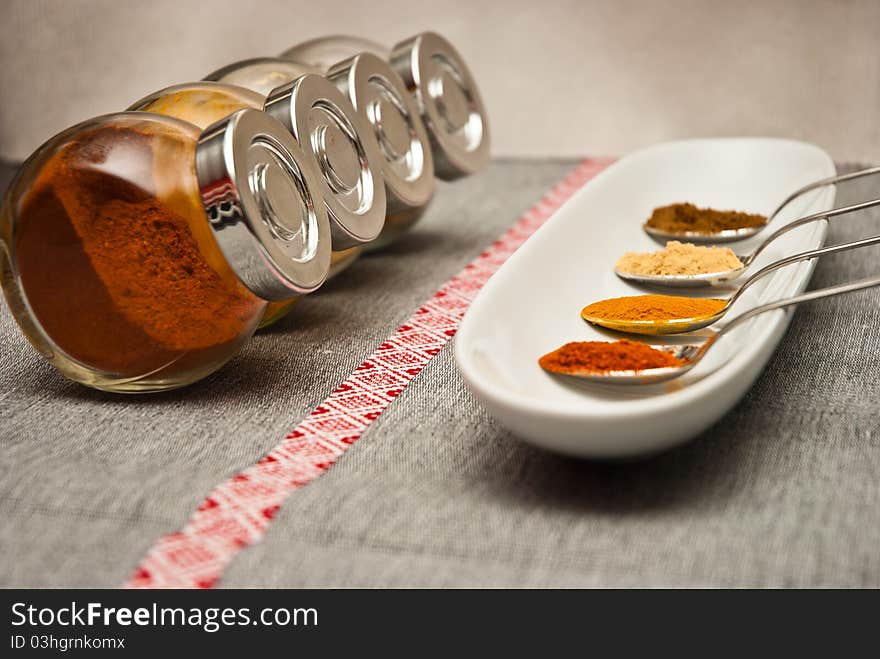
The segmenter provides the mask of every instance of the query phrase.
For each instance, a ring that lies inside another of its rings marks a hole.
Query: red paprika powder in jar
[[[179,118],[203,128],[241,107],[265,109],[289,129],[318,173],[322,195],[331,223],[332,247],[330,278],[346,268],[360,255],[363,245],[375,239],[383,228],[386,205],[378,144],[344,96],[322,76],[312,74],[302,76],[272,90],[266,95],[236,86],[209,81],[179,84],[157,91],[132,105],[129,110],[149,111]],[[288,312],[293,302],[270,304],[261,327],[270,324]]]
[[[289,132],[273,118],[254,110],[241,110],[202,132],[196,126],[176,119],[138,112],[108,115],[84,122],[52,138],[28,159],[9,188],[0,217],[0,258],[3,290],[14,316],[34,347],[67,377],[98,389],[125,392],[159,391],[185,385],[210,374],[233,356],[256,329],[269,300],[284,300],[316,289],[325,280],[330,260],[329,222],[320,199],[316,177]]]

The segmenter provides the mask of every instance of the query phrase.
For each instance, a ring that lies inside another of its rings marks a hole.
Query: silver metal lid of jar
[[[372,129],[383,157],[382,166],[386,187],[388,211],[393,211],[422,206],[428,203],[436,187],[433,160],[428,133],[422,121],[414,98],[409,94],[402,81],[386,61],[371,53],[362,53],[330,67],[327,78],[336,84],[343,93],[347,93],[356,111]]]
[[[386,208],[386,196],[382,170],[382,158],[376,138],[345,96],[323,76],[308,74],[274,90],[266,98],[265,110],[288,128],[321,174],[322,191],[331,221],[331,232],[334,250],[341,250],[371,241],[379,235],[384,224]]]
[[[489,161],[490,138],[487,114],[475,81],[460,55],[448,41],[433,32],[425,32],[393,46],[389,62],[409,89],[415,90],[424,121],[428,128],[434,148],[435,169],[438,177],[449,180],[471,174],[485,167]]]
[[[339,35],[320,38],[304,42],[285,51],[281,57],[325,70],[334,63],[362,52],[369,52],[388,60],[409,90],[416,95],[422,118],[428,129],[431,141],[436,175],[441,179],[452,180],[471,174],[485,167],[489,160],[490,135],[487,115],[477,85],[460,55],[447,40],[433,32],[425,32],[399,43],[392,50],[364,38]]]
[[[266,300],[282,300],[313,291],[324,282],[330,267],[331,247],[329,222],[321,196],[320,181],[309,160],[283,125],[263,112],[245,108],[210,126],[202,133],[196,148],[196,169],[202,200],[215,236],[225,257],[238,277],[253,293]]]
[[[203,78],[208,81],[224,82],[246,88],[266,96],[273,90],[303,75],[310,74],[319,74],[324,71],[316,67],[279,58],[253,58],[233,63],[215,71]]]

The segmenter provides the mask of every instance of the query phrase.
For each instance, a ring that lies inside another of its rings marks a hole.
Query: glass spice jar
[[[433,195],[436,186],[433,161],[428,134],[419,114],[414,97],[408,92],[403,82],[386,61],[371,53],[360,53],[328,68],[324,73],[348,97],[365,124],[371,128],[378,142],[382,156],[382,171],[385,184],[387,209],[384,227],[379,237],[364,247],[368,250],[378,249],[387,245],[408,229],[422,215]],[[314,67],[276,58],[257,58],[234,63],[208,75],[205,79],[244,87],[265,95],[277,85],[318,70]]]
[[[133,104],[128,110],[154,112],[182,119],[203,128],[238,108],[264,109],[282,122],[299,142],[320,177],[323,198],[330,218],[333,250],[329,277],[333,277],[353,263],[362,251],[362,245],[375,239],[383,227],[386,204],[381,172],[379,148],[373,136],[364,126],[346,98],[322,76],[312,74],[272,89],[267,95],[233,85],[208,81],[178,84],[155,92]],[[296,300],[269,304],[261,328],[270,325],[288,313]]]
[[[3,292],[18,323],[38,352],[68,378],[95,388],[118,392],[149,392],[176,388],[203,378],[227,362],[254,332],[270,300],[282,300],[313,291],[326,279],[330,260],[330,224],[321,200],[319,180],[289,130],[268,115],[254,110],[240,110],[202,132],[194,125],[177,119],[140,112],[117,113],[88,120],[51,138],[27,160],[10,186],[0,212],[0,260]]]
[[[317,67],[292,62],[281,58],[262,57],[243,60],[228,65],[211,73],[204,77],[205,81],[221,82],[250,90],[266,97],[275,89],[296,79],[303,75],[312,74],[320,75],[324,72]]]
[[[490,138],[487,114],[475,81],[460,54],[446,39],[433,32],[423,32],[401,42],[390,49],[369,40],[351,36],[331,36],[304,42],[285,51],[280,57],[296,63],[326,71],[342,60],[363,52],[369,52],[387,61],[413,95],[429,134],[433,153],[436,176],[444,180],[454,180],[477,172],[488,164],[490,155]]]

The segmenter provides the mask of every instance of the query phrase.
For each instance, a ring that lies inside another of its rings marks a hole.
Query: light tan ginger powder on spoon
[[[649,253],[626,253],[618,261],[615,267],[618,271],[640,275],[691,275],[715,273],[742,268],[743,264],[731,249],[725,247],[705,246],[697,246],[691,243],[682,243],[678,241],[669,241],[664,249]]]

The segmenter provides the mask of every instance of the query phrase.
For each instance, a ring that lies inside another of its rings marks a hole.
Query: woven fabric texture
[[[510,436],[474,401],[456,372],[450,343],[326,474],[286,499],[263,542],[242,552],[226,572],[222,586],[880,586],[880,291],[868,291],[799,308],[781,347],[747,397],[714,427],[678,450],[634,463],[600,464],[567,459],[533,449]],[[92,391],[64,380],[30,348],[3,305],[0,321],[0,586],[118,586],[160,536],[180,528],[213,486],[256,461],[340,382],[429,295],[473,258],[573,166],[574,162],[498,161],[483,175],[444,187],[418,227],[390,251],[365,258],[320,292],[303,300],[285,320],[251,340],[240,356],[212,377],[186,390],[153,396],[123,397]],[[815,272],[813,287],[878,273],[880,250],[869,249],[822,259]],[[880,233],[880,212],[866,212],[831,226],[829,243]],[[869,198],[877,183],[866,180],[840,189],[840,203]]]

